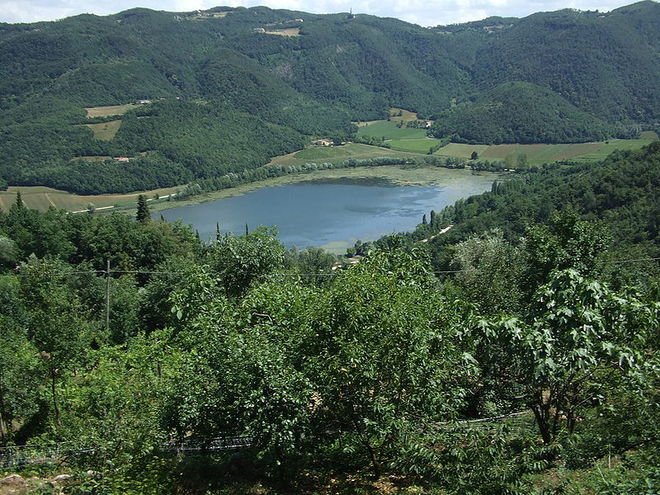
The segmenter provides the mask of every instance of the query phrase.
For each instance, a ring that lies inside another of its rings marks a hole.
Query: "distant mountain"
[[[275,154],[297,150],[308,136],[349,137],[354,131],[350,121],[384,118],[388,107],[407,108],[426,118],[442,117],[437,132],[455,134],[471,142],[581,141],[613,135],[636,125],[660,120],[660,36],[660,5],[647,0],[606,14],[568,10],[535,14],[524,19],[492,18],[477,22],[428,29],[393,19],[343,14],[320,15],[283,10],[220,7],[201,12],[175,13],[134,9],[110,16],[81,15],[55,22],[0,25],[0,183],[53,185],[81,192],[119,192],[144,185],[164,186],[258,166]],[[94,138],[82,108],[162,98],[166,100],[128,112],[116,136],[105,142]],[[70,160],[78,156],[140,156],[139,175],[134,164],[109,163],[81,164]],[[201,134],[195,120],[201,110],[210,116],[225,116],[222,127],[212,126]],[[477,127],[466,130],[457,126],[464,117]],[[266,129],[277,129],[277,140],[264,138]],[[492,102],[500,106],[498,112],[484,111]],[[559,112],[551,119],[545,111],[553,108]],[[181,138],[166,140],[176,130]]]

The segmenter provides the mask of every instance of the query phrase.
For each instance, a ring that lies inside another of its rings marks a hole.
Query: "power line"
[[[183,275],[189,273],[182,271],[146,270],[122,270],[111,269],[107,270],[88,270],[66,271],[57,271],[56,273],[63,275],[95,274],[106,276],[106,274],[141,274],[152,275],[156,274],[169,275]],[[331,272],[315,272],[309,273],[287,272],[277,272],[264,274],[261,276],[268,276],[273,277],[280,276],[282,277],[287,276],[291,277],[306,276],[314,277],[321,276],[334,276],[339,273],[341,268],[349,267],[355,265],[355,263],[339,266]],[[656,261],[660,260],[660,257],[651,257],[647,258],[642,258],[619,260],[612,260],[601,263],[605,265],[616,264],[622,264],[635,262]],[[451,274],[469,272],[473,273],[484,271],[476,269],[462,269],[460,270],[440,270],[428,272],[434,274]],[[22,275],[19,271],[18,275]]]

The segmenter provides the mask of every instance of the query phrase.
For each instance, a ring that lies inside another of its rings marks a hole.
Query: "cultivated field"
[[[73,162],[77,162],[81,161],[88,162],[100,162],[111,159],[113,157],[105,155],[107,156],[85,156],[75,157],[70,160]]]
[[[474,150],[478,153],[479,159],[488,160],[506,160],[508,156],[514,159],[523,154],[527,157],[528,163],[535,165],[565,160],[594,161],[602,160],[613,151],[618,149],[627,150],[636,150],[654,141],[650,136],[646,139],[625,140],[615,139],[604,142],[581,143],[571,144],[533,144],[529,145],[517,144],[489,145],[475,145],[455,143],[451,143],[437,151],[434,155],[443,156],[449,156],[469,159]]]
[[[268,34],[289,37],[295,37],[300,36],[300,28],[287,28],[285,29],[269,30],[265,31],[265,34]]]
[[[390,156],[419,156],[419,154],[415,154],[357,143],[350,143],[342,146],[332,147],[311,147],[290,155],[287,155],[288,159],[275,159],[269,164],[294,165],[299,165],[310,162],[328,162],[333,163],[345,160],[350,158],[363,159]]]
[[[122,115],[126,113],[130,110],[138,107],[140,105],[134,104],[126,104],[122,105],[104,106],[95,107],[91,107],[85,108],[88,118],[103,117],[119,115]]]
[[[166,188],[150,191],[125,194],[113,194],[84,196],[73,194],[63,191],[41,186],[25,187],[11,187],[6,191],[0,191],[0,208],[6,212],[16,200],[16,193],[20,189],[23,202],[28,207],[44,211],[51,206],[71,211],[85,210],[91,202],[97,209],[110,206],[123,206],[135,204],[139,194],[145,194],[150,198],[154,198],[157,193],[160,198],[176,192],[181,187]]]
[[[107,122],[94,124],[84,124],[93,131],[95,139],[105,141],[109,141],[113,139],[117,133],[121,125],[122,121],[120,120],[116,120]]]
[[[616,139],[610,140],[602,145],[598,150],[588,153],[582,156],[576,157],[577,160],[597,161],[606,158],[612,151],[619,150],[635,150],[649,144],[653,141],[658,139],[657,133],[652,132],[643,133],[641,139],[626,140]]]
[[[391,147],[391,148],[396,150],[413,152],[418,153],[425,153],[429,152],[431,148],[437,145],[441,142],[439,139],[424,137],[423,138],[411,139],[395,139],[386,141]]]
[[[426,138],[427,131],[423,129],[408,128],[404,127],[398,128],[396,122],[388,121],[378,121],[359,128],[358,132],[358,136],[373,137],[379,138],[382,137],[387,140],[394,139],[417,139]]]
[[[608,141],[570,144],[522,144],[478,145],[451,143],[436,151],[433,155],[470,159],[473,152],[477,151],[479,159],[504,161],[508,158],[513,162],[521,155],[525,155],[529,164],[536,165],[565,160],[596,161],[604,159],[614,150],[633,150],[638,149],[657,139],[658,135],[652,131],[644,131],[639,139],[626,140],[612,139]],[[391,117],[390,121],[382,120],[358,123],[358,136],[381,138],[394,150],[405,152],[426,154],[432,146],[439,144],[440,140],[427,137],[427,129],[404,128],[397,127],[397,121],[415,120],[418,115],[402,109],[390,108],[390,115],[396,115],[401,112],[401,116]]]
[[[402,121],[406,122],[409,121],[418,120],[418,117],[416,113],[404,109],[396,108],[390,108],[389,111],[390,116],[390,120],[395,121]]]

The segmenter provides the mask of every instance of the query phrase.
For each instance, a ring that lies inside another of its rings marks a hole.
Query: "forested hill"
[[[119,192],[144,187],[167,186],[264,164],[270,156],[298,149],[309,136],[348,137],[353,131],[350,121],[383,118],[388,107],[408,108],[424,117],[445,119],[445,111],[455,106],[444,125],[447,135],[457,134],[470,141],[489,140],[494,133],[501,141],[587,141],[598,137],[624,134],[640,124],[657,123],[660,113],[657,89],[660,85],[660,5],[648,0],[607,13],[568,10],[536,14],[523,19],[493,18],[478,22],[429,29],[394,19],[344,14],[320,15],[259,7],[249,9],[222,7],[185,14],[134,9],[109,16],[80,15],[55,22],[0,25],[0,183],[23,185],[44,184],[80,192]],[[82,108],[165,98],[165,102],[130,112],[116,137],[103,141],[95,138]],[[193,124],[198,113],[224,117],[222,133],[211,128],[200,138]],[[137,164],[97,163],[93,166],[70,161],[78,157],[118,156],[140,157]],[[517,100],[506,84],[534,84],[533,105]],[[466,112],[478,129],[469,137],[452,120]],[[185,137],[166,147],[160,138],[175,129]],[[494,97],[504,110],[492,120],[488,108]],[[558,100],[564,110],[552,120],[543,112],[556,106]],[[508,123],[522,112],[530,114],[513,131]],[[277,140],[261,138],[273,126],[279,130]],[[251,154],[246,163],[238,163],[243,153]],[[211,153],[199,153],[210,145]],[[561,119],[561,129],[552,128]]]

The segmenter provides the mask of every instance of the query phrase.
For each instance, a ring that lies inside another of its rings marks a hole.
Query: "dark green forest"
[[[599,164],[554,164],[494,185],[491,191],[429,214],[414,233],[393,235],[360,247],[360,263],[332,269],[340,260],[316,248],[287,251],[268,228],[202,243],[189,227],[151,219],[145,197],[140,198],[136,220],[124,215],[69,214],[53,209],[43,213],[25,207],[19,194],[11,209],[0,214],[0,466],[22,453],[11,445],[32,443],[38,451],[66,441],[58,462],[39,471],[71,474],[62,490],[71,494],[158,493],[358,493],[511,494],[554,493],[651,494],[660,488],[658,428],[658,323],[659,263],[657,190],[660,185],[660,143],[655,143],[639,152],[617,152]],[[214,444],[239,436],[247,446],[237,450],[213,450]],[[434,236],[449,224],[455,225],[446,234]]]
[[[441,113],[431,129],[431,134],[439,138],[450,137],[453,142],[464,142],[473,144],[532,143],[569,143],[604,140],[613,135],[623,136],[615,127],[585,112],[581,111],[551,91],[529,83],[506,83],[484,93],[473,103],[462,104]]]
[[[356,131],[351,121],[385,118],[390,106],[418,112],[421,118],[438,119],[433,133],[461,142],[479,143],[580,142],[618,136],[630,136],[657,123],[660,113],[657,91],[660,83],[658,3],[646,1],[604,13],[568,10],[535,14],[523,19],[494,19],[429,29],[394,19],[344,14],[320,15],[264,8],[220,8],[198,13],[175,13],[136,9],[109,16],[80,15],[55,22],[0,25],[0,185],[47,185],[83,194],[129,191],[176,185],[256,168],[268,162],[271,157],[299,149],[314,136],[350,140]],[[155,101],[123,115],[118,135],[109,141],[98,141],[84,124],[104,119],[87,119],[84,107],[131,103],[140,100]],[[78,162],[73,157],[131,156],[135,162]],[[299,36],[277,36],[264,32],[298,28]]]

